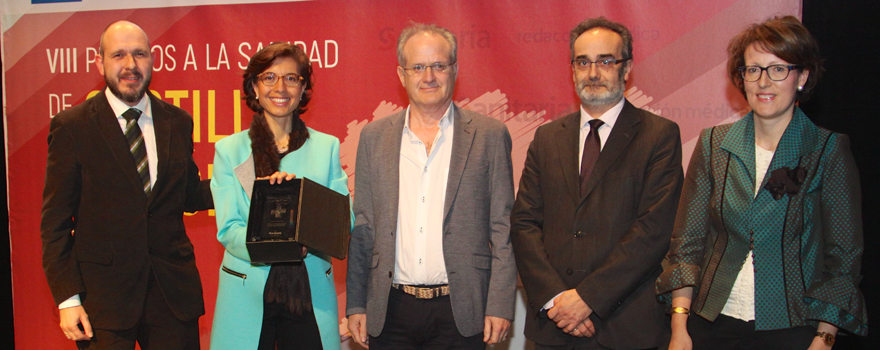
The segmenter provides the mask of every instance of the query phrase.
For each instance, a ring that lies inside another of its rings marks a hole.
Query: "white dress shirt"
[[[754,293],[755,289],[754,282],[754,267],[752,255],[754,253],[750,250],[738,274],[728,299],[721,313],[728,316],[742,320],[747,321],[755,320],[755,314]],[[754,193],[756,197],[759,191],[775,152],[766,150],[755,144],[755,172],[756,172]]]
[[[432,144],[432,149],[428,152],[424,144],[410,129],[410,108],[407,107],[400,151],[398,220],[395,241],[395,263],[393,283],[409,285],[429,285],[448,284],[444,258],[442,237],[444,204],[451,156],[453,136],[453,108],[451,103],[446,112],[439,122],[439,129]]]
[[[602,120],[603,124],[599,127],[598,132],[600,140],[600,151],[603,149],[617,119],[624,106],[625,97],[621,99],[617,104],[601,115],[598,119]],[[580,167],[583,156],[584,143],[590,131],[590,126],[589,121],[594,119],[581,105],[580,110],[580,127],[578,145],[578,170]],[[554,300],[563,293],[561,292],[545,303],[541,310],[548,310],[554,306]]]
[[[598,118],[604,122],[598,129],[598,133],[600,140],[600,151],[603,149],[617,119],[623,108],[625,99],[621,97],[621,100],[613,107],[604,113]],[[590,114],[586,112],[581,104],[580,111],[580,125],[578,149],[578,168],[579,170],[583,156],[583,151],[584,143],[590,131],[590,126],[589,121],[594,119]]]
[[[105,92],[108,102],[117,118],[122,132],[124,133],[126,121],[122,114],[130,108],[135,108],[143,112],[138,120],[138,125],[141,129],[144,139],[147,155],[151,181],[151,186],[155,185],[157,173],[157,166],[158,162],[157,155],[155,134],[152,117],[150,99],[145,96],[140,100],[136,106],[131,107],[118,98],[107,89]],[[71,297],[59,304],[58,308],[62,309],[81,305],[80,297],[78,294]]]

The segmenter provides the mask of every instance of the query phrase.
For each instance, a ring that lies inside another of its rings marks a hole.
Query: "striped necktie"
[[[129,144],[131,153],[137,166],[137,170],[142,181],[144,193],[149,197],[151,190],[151,180],[146,149],[144,142],[144,138],[141,130],[137,123],[141,113],[138,109],[130,108],[122,116],[127,120],[124,133]]]

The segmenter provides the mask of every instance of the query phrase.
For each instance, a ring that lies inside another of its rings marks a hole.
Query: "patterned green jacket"
[[[755,197],[755,146],[753,114],[749,114],[737,122],[703,130],[690,162],[683,190],[668,258],[670,264],[656,282],[657,294],[669,304],[671,291],[687,286],[694,286],[693,312],[713,322],[723,308],[750,249],[754,251],[756,330],[771,330],[827,322],[858,335],[867,334],[867,315],[863,297],[859,290],[861,255],[863,250],[859,176],[849,146],[849,137],[817,127],[796,107],[793,118],[784,132],[759,191]]]

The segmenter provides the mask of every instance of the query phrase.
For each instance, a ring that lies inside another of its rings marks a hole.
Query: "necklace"
[[[279,152],[282,153],[287,151],[289,143],[289,135],[286,135],[284,138],[279,140],[275,140],[276,146]]]

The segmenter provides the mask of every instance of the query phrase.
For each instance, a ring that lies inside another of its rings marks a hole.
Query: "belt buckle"
[[[434,298],[435,290],[432,288],[415,288],[416,292],[415,295],[417,299],[430,299]]]

